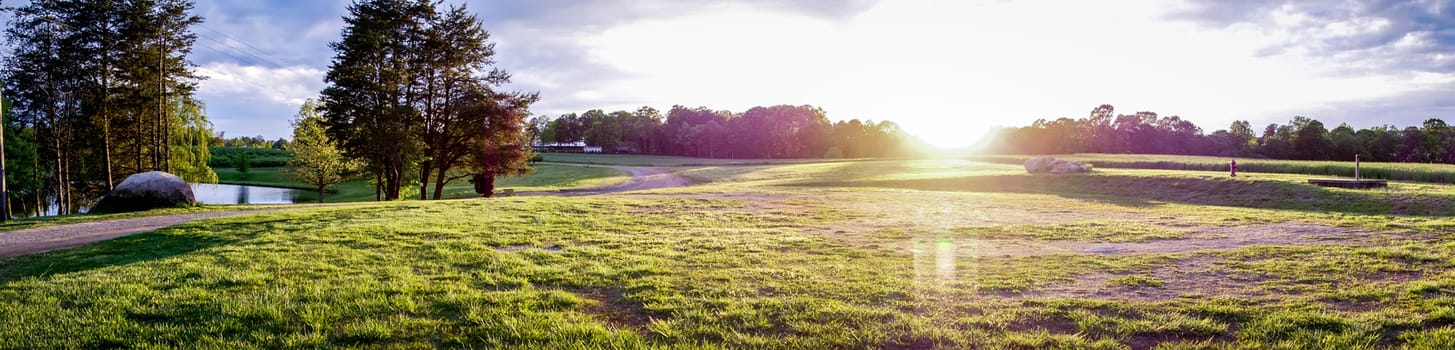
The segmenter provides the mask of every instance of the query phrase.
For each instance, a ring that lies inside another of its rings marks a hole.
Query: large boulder
[[[1026,171],[1030,173],[1044,173],[1050,171],[1052,162],[1055,161],[1055,158],[1047,157],[1038,157],[1027,160],[1024,164]]]
[[[94,213],[112,213],[138,211],[159,208],[170,208],[183,207],[195,205],[195,197],[190,185],[179,177],[169,173],[158,171],[152,171],[129,176],[99,201],[89,212]]]
[[[1091,166],[1071,161],[1063,160],[1050,157],[1038,157],[1025,161],[1025,170],[1030,173],[1045,173],[1058,174],[1075,173],[1092,172]]]
[[[1092,170],[1090,166],[1071,161],[1061,160],[1058,159],[1052,162],[1050,172],[1053,174],[1078,173],[1089,172]]]

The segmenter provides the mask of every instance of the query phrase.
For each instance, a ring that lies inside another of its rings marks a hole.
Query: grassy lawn
[[[622,171],[610,168],[560,164],[537,164],[533,173],[519,177],[509,177],[497,179],[496,190],[513,189],[518,192],[535,191],[553,191],[566,189],[601,187],[623,182],[630,176]],[[218,174],[221,183],[280,187],[313,190],[309,186],[286,179],[281,174],[282,168],[254,168],[245,174],[231,168],[214,169]],[[324,198],[328,202],[347,202],[370,201],[375,199],[375,189],[365,180],[357,180],[332,186]],[[442,197],[448,199],[477,197],[471,183],[461,180],[446,185]],[[303,192],[295,200],[301,202],[310,202],[318,200],[314,193]],[[417,199],[417,188],[414,195],[409,199]]]
[[[1225,157],[1125,154],[1073,154],[1069,155],[1052,155],[1058,158],[1090,163],[1099,168],[1114,168],[1213,171],[1227,172],[1231,158]],[[1366,178],[1455,184],[1455,165],[1446,164],[1362,162],[1360,175]],[[1354,177],[1355,162],[1275,160],[1237,158],[1240,173],[1279,173],[1327,176]],[[1035,156],[1006,156],[976,156],[974,160],[1006,164],[1022,164],[1026,160]]]
[[[1018,166],[951,160],[895,160],[736,166],[720,164],[678,168],[704,185],[628,195],[580,197],[520,197],[453,201],[368,203],[342,208],[314,208],[201,221],[70,250],[0,260],[0,337],[0,348],[98,347],[679,348],[1243,348],[1449,348],[1455,345],[1455,239],[1450,236],[1452,185],[1396,183],[1389,190],[1359,191],[1308,186],[1302,175],[1258,174],[1234,179],[1217,172],[1117,169],[1067,176],[1026,175]]]

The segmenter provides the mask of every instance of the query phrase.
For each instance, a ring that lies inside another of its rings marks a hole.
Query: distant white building
[[[582,141],[577,141],[575,142],[564,142],[542,143],[532,144],[532,149],[537,152],[562,152],[573,153],[586,152],[586,144]]]

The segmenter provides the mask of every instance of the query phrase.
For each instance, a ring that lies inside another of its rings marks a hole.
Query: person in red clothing
[[[1236,177],[1237,171],[1237,164],[1235,159],[1232,159],[1230,165],[1230,173],[1231,177]]]

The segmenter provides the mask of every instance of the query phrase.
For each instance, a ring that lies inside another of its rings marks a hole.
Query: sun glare
[[[980,121],[967,121],[963,123],[945,123],[938,127],[931,125],[921,126],[917,125],[904,127],[913,135],[926,145],[932,147],[932,151],[961,151],[979,144],[989,133],[995,127]]]

